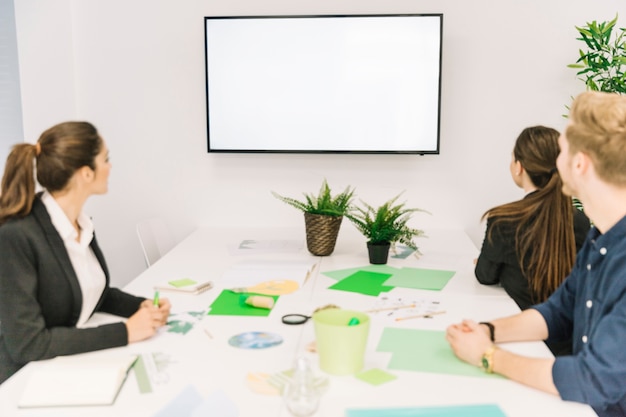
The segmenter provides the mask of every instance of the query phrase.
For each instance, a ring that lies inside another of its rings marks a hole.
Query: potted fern
[[[340,227],[343,217],[351,210],[351,206],[354,195],[354,189],[349,186],[341,193],[333,195],[331,190],[325,178],[317,195],[308,193],[304,193],[304,200],[299,200],[289,197],[285,197],[273,191],[271,192],[275,197],[297,209],[304,212],[307,248],[312,254],[318,256],[328,256],[333,252]]]
[[[370,263],[375,264],[387,264],[389,250],[392,244],[401,243],[412,249],[418,250],[413,238],[425,236],[424,231],[409,227],[408,222],[414,212],[427,212],[421,209],[405,207],[405,203],[395,203],[401,194],[376,208],[362,201],[363,207],[355,206],[351,213],[345,215],[368,240],[367,244]]]

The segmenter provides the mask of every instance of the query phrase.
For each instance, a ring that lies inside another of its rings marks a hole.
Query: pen
[[[395,310],[405,308],[412,308],[416,307],[416,304],[408,304],[410,305],[405,305],[390,307],[388,307],[373,309],[365,311],[367,313],[373,313],[382,311]]]
[[[416,318],[422,318],[431,317],[431,316],[445,313],[445,310],[440,310],[442,311],[437,311],[428,313],[411,316],[403,317],[399,317],[395,319],[395,321],[399,321],[404,320]]]
[[[155,307],[159,307],[159,291],[157,290],[154,295],[153,304]]]

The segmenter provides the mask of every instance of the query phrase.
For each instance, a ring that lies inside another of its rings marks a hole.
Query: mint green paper
[[[179,288],[197,284],[198,283],[194,280],[189,278],[185,278],[177,280],[170,281],[167,283],[171,285],[174,287]]]
[[[392,290],[393,286],[382,285],[392,275],[388,274],[365,271],[360,270],[347,277],[342,279],[328,288],[331,289],[354,292],[373,296],[377,296],[382,292],[386,292]]]
[[[134,371],[139,390],[141,394],[153,392],[152,387],[143,358],[140,354],[133,366]]]
[[[384,284],[387,285],[398,287],[429,290],[439,290],[443,289],[450,279],[455,275],[455,271],[416,268],[404,267],[393,274]]]
[[[349,375],[357,373],[362,369],[370,325],[369,316],[363,312],[333,308],[318,311],[313,314],[313,320],[316,339],[316,349],[318,353],[320,370],[335,375]],[[359,323],[355,325],[347,325],[354,318],[358,319]]]
[[[240,303],[240,296],[255,295],[254,293],[235,293],[229,290],[223,290],[211,305],[208,315],[224,315],[247,316],[258,316],[265,317],[269,315],[271,311],[270,309],[266,309],[253,307],[244,303]],[[276,302],[279,296],[271,296]]]
[[[507,417],[498,405],[494,404],[473,404],[471,405],[428,407],[394,408],[347,409],[344,417]]]
[[[385,265],[374,265],[372,264],[370,265],[353,268],[331,271],[322,272],[322,274],[336,280],[340,280],[352,275],[357,272],[362,271],[375,272],[388,274],[392,275],[400,269],[392,267]]]
[[[373,368],[355,375],[355,377],[363,381],[373,385],[380,385],[384,383],[389,382],[396,379],[396,376],[385,371],[377,368]]]
[[[500,377],[496,374],[488,374],[481,370],[478,366],[474,366],[462,361],[455,356],[446,340],[444,331],[437,331],[386,327],[383,332],[376,351],[383,352],[392,352],[392,357],[388,365],[389,369],[405,370],[422,372],[480,377]]]

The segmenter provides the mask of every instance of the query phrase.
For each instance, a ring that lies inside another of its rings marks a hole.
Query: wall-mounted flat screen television
[[[243,16],[205,16],[205,51],[208,152],[333,153],[389,153],[438,154],[440,138],[440,105],[443,14],[387,14],[383,15]]]

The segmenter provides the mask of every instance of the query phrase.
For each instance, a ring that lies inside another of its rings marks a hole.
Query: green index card
[[[384,284],[396,287],[413,288],[411,289],[439,290],[443,289],[448,282],[454,275],[455,271],[416,268],[404,267],[393,274]]]
[[[265,317],[269,315],[271,311],[270,309],[258,308],[240,302],[240,296],[259,295],[261,294],[247,293],[235,293],[229,290],[223,290],[211,305],[208,315],[225,315],[248,316],[258,316]],[[271,296],[276,301],[280,296]]]
[[[198,283],[194,280],[189,278],[182,278],[184,279],[173,280],[168,282],[168,284],[172,285],[174,287],[179,288],[183,287],[197,284]]]
[[[363,381],[373,385],[380,385],[387,382],[391,381],[397,378],[396,376],[385,371],[377,368],[373,368],[366,371],[361,372],[355,375],[355,377]]]
[[[367,295],[377,296],[382,292],[390,291],[394,287],[383,285],[383,283],[392,275],[388,274],[365,271],[358,271],[342,279],[328,288],[331,289],[355,292]]]

